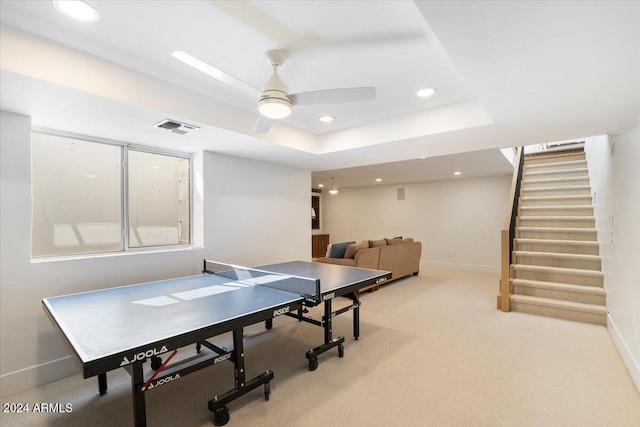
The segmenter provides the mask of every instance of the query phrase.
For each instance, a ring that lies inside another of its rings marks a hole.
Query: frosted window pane
[[[102,252],[123,250],[122,225],[122,172],[121,167],[122,147],[39,133],[32,133],[32,180],[33,214],[32,253],[34,257]]]
[[[189,159],[151,153],[129,150],[128,158],[129,247],[142,247],[184,244],[190,242],[189,225],[190,212],[189,207]]]

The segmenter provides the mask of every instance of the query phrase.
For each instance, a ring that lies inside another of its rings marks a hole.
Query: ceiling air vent
[[[167,119],[154,125],[154,127],[161,128],[182,135],[199,129],[199,127],[194,126]]]

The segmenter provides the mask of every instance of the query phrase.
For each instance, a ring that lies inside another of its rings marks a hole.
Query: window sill
[[[33,264],[64,261],[71,261],[89,259],[109,258],[118,257],[123,257],[141,255],[145,255],[161,253],[182,252],[203,249],[200,247],[189,245],[185,246],[175,246],[155,248],[148,248],[130,249],[127,251],[107,252],[88,254],[67,255],[61,256],[49,256],[45,257],[31,258],[30,262]]]

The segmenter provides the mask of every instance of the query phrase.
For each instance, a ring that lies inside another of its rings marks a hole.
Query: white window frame
[[[30,256],[33,262],[60,259],[92,258],[97,257],[158,252],[189,249],[193,247],[193,220],[194,216],[193,205],[193,154],[180,152],[102,138],[33,127],[30,132],[80,140],[87,142],[116,146],[121,148],[121,209],[123,246],[123,250],[113,251],[80,253],[65,255],[58,255]],[[129,150],[138,151],[153,154],[164,155],[189,160],[189,243],[168,245],[137,247],[129,247],[129,226],[128,209],[129,205],[128,158]],[[33,232],[33,213],[31,213],[31,229]],[[33,196],[33,181],[32,183],[31,193]]]

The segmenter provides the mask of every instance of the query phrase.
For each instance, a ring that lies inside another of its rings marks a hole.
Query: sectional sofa
[[[346,242],[330,245],[325,257],[318,258],[316,262],[382,270],[392,272],[392,277],[387,282],[411,275],[418,275],[422,244],[410,238],[398,238],[386,239],[376,240],[364,240],[358,243],[354,242]],[[377,290],[380,285],[371,285],[360,290]]]

